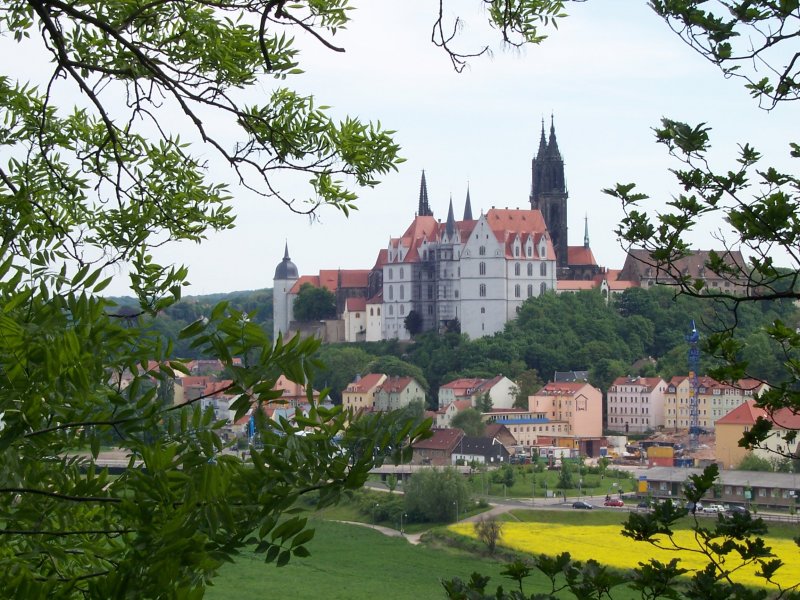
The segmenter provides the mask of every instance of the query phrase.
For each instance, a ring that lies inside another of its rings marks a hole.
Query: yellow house
[[[710,377],[702,376],[698,378],[698,426],[707,430],[714,430],[716,421],[749,399],[768,388],[763,382],[750,379],[744,379],[731,384],[719,382]],[[693,394],[692,382],[688,376],[676,376],[671,379],[667,386],[664,405],[664,422],[667,429],[688,429],[691,425],[690,405]]]
[[[375,405],[375,400],[377,393],[381,386],[388,377],[384,374],[378,374],[370,373],[362,377],[358,376],[354,382],[350,383],[346,389],[342,392],[342,402],[345,409],[351,409],[355,412],[361,410],[372,410]]]
[[[738,443],[744,433],[751,428],[759,417],[772,421],[773,425],[771,434],[763,443],[761,448],[753,449],[752,453],[765,458],[771,458],[780,457],[780,453],[797,452],[797,448],[790,448],[785,439],[785,435],[800,428],[800,415],[793,413],[788,409],[782,409],[775,411],[771,417],[766,410],[755,406],[755,400],[748,399],[716,422],[716,459],[727,469],[734,469],[751,450],[740,447]]]

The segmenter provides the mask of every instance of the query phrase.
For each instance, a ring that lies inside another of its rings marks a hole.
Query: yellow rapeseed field
[[[574,560],[584,561],[592,559],[609,566],[620,569],[633,568],[653,558],[665,563],[676,557],[681,559],[680,567],[688,569],[700,569],[707,563],[698,555],[692,552],[678,552],[659,549],[647,543],[634,541],[621,535],[620,525],[589,525],[583,526],[552,523],[530,523],[504,522],[500,545],[533,554],[557,555],[568,551]],[[782,585],[791,585],[800,580],[800,550],[791,540],[771,538],[765,538],[766,543],[785,564],[779,571],[777,579]],[[760,586],[764,584],[764,580],[755,576],[756,567],[736,572],[734,579],[743,584]],[[680,545],[690,548],[698,548],[691,531],[683,530],[676,532],[675,539]],[[475,538],[474,526],[470,523],[461,523],[449,527],[453,532]],[[728,563],[732,567],[738,564],[733,557]]]

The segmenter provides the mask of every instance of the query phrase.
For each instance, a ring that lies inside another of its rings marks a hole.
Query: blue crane
[[[689,344],[688,361],[689,377],[692,388],[690,403],[689,442],[691,448],[694,449],[698,446],[698,435],[700,431],[699,422],[698,398],[699,392],[699,382],[698,377],[700,354],[698,344],[699,340],[699,336],[694,319],[691,322],[691,332],[684,337]]]

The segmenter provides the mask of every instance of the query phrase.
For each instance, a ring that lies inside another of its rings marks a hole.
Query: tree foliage
[[[467,408],[454,415],[451,421],[451,427],[463,430],[468,436],[479,437],[483,435],[485,430],[485,424],[482,419],[481,413],[474,408]]]
[[[469,493],[465,477],[456,470],[450,467],[442,469],[428,469],[416,472],[405,484],[405,491],[406,507],[409,512],[420,516],[422,520],[432,522],[453,522],[456,518],[456,512],[467,509],[469,498]]]
[[[321,286],[319,287],[314,286],[309,283],[304,283],[300,288],[293,304],[293,315],[296,320],[305,322],[312,321],[317,321],[334,318],[336,317],[336,303],[334,294],[326,288]]]
[[[268,423],[261,408],[278,398],[272,388],[280,372],[302,385],[313,379],[315,341],[272,341],[254,316],[260,311],[223,302],[200,314],[185,310],[189,325],[160,327],[151,319],[176,306],[189,274],[184,267],[159,264],[153,250],[177,241],[201,243],[210,232],[233,227],[229,183],[308,215],[327,204],[347,213],[354,205],[358,187],[371,186],[400,163],[397,145],[382,126],[347,117],[332,118],[313,96],[296,93],[285,83],[300,72],[296,34],[332,46],[326,38],[345,25],[350,11],[342,0],[302,3],[229,1],[4,1],[0,7],[0,35],[22,55],[30,51],[51,60],[42,81],[19,81],[0,72],[0,189],[2,232],[0,243],[0,372],[0,465],[0,588],[5,596],[19,598],[199,597],[219,566],[248,544],[269,562],[283,564],[292,556],[305,556],[313,532],[302,517],[288,513],[301,497],[316,491],[321,506],[362,485],[371,467],[422,430],[394,416],[361,418],[344,431],[345,414],[315,406],[292,422]],[[164,391],[186,367],[174,359],[176,333],[187,350],[222,361],[231,381],[223,391],[234,397],[233,411],[239,419],[253,408],[262,448],[253,448],[247,465],[226,450],[211,412],[201,412],[199,399],[172,405]],[[112,440],[130,466],[120,477],[112,478],[98,461],[100,445]],[[118,272],[128,272],[133,303],[124,307],[101,295]],[[285,195],[279,185],[298,178],[308,184],[302,198]],[[356,439],[371,452],[342,451],[333,438]],[[211,167],[224,175],[211,179]]]
[[[495,517],[490,517],[485,519],[481,518],[473,524],[477,538],[486,545],[490,554],[494,554],[496,547],[502,536],[502,523]]]

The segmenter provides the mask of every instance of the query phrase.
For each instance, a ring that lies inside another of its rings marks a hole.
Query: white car
[[[704,513],[722,513],[726,511],[723,505],[715,504],[710,505],[706,506],[702,509]]]

